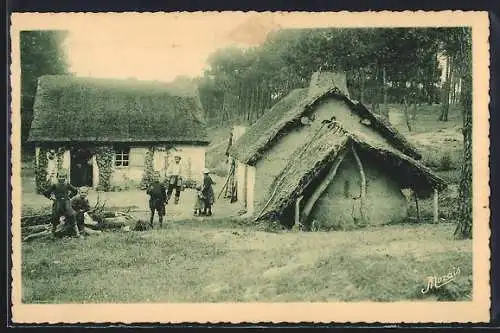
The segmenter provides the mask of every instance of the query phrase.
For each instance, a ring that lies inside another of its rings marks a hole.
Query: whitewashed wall
[[[202,178],[202,171],[205,166],[205,157],[206,147],[189,145],[176,146],[168,155],[168,151],[155,151],[153,158],[153,167],[164,177],[168,163],[173,163],[175,154],[179,154],[182,158],[183,168],[186,177],[200,181]],[[110,181],[112,186],[119,186],[127,184],[131,186],[138,185],[142,178],[144,170],[147,147],[131,147],[129,155],[129,165],[125,167],[119,167],[115,166],[115,160],[112,161],[113,170]],[[68,171],[69,180],[71,181],[71,174],[70,169],[71,159],[70,150],[66,150],[63,155],[62,167]],[[93,175],[92,180],[94,188],[99,185],[99,170],[95,156],[92,157]],[[38,146],[35,150],[35,160],[38,165],[40,150]],[[50,171],[48,166],[47,171]]]
[[[247,203],[246,204],[247,196],[247,191],[246,187],[247,183],[247,165],[238,161],[237,160],[236,169],[237,189],[238,201],[239,201],[242,208],[246,209]]]
[[[182,157],[183,165],[185,171],[186,177],[197,181],[201,181],[203,177],[202,171],[205,167],[206,147],[184,145],[176,147],[180,156]]]
[[[142,178],[144,170],[145,159],[147,148],[145,147],[130,147],[129,158],[129,165],[125,167],[115,166],[115,159],[113,159],[113,164],[114,168],[111,177],[110,182],[112,186],[121,186],[125,185],[134,186],[138,185]]]
[[[246,203],[247,201],[247,214],[253,215],[255,211],[255,188],[256,172],[256,168],[253,166],[247,166],[247,198]]]

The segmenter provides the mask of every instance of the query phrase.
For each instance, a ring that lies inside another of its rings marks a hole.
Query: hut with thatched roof
[[[446,183],[420,162],[421,156],[417,149],[385,119],[373,113],[361,104],[350,99],[344,74],[322,72],[313,74],[309,88],[294,90],[277,103],[244,133],[230,148],[230,155],[237,160],[238,199],[245,207],[247,216],[253,216],[257,221],[264,220],[278,221],[287,226],[298,224],[308,227],[315,221],[318,225],[328,229],[347,229],[358,225],[379,224],[401,221],[407,217],[407,200],[402,190],[411,189],[420,199],[434,194],[436,205],[438,192],[446,187]]]
[[[109,190],[115,187],[144,186],[149,182],[154,171],[164,173],[175,155],[181,155],[185,178],[194,178],[201,175],[201,171],[205,166],[205,150],[209,143],[205,124],[202,117],[203,111],[196,93],[164,83],[141,81],[133,79],[122,80],[51,75],[39,77],[34,106],[34,118],[31,125],[29,139],[36,147],[36,168],[37,188],[42,188],[52,172],[47,169],[65,169],[69,171],[69,181],[76,186],[84,185]]]

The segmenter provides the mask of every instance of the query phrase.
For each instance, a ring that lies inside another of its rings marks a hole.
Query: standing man
[[[76,195],[78,192],[77,188],[76,188],[67,182],[67,176],[66,172],[62,171],[57,175],[58,182],[48,187],[48,189],[42,194],[47,198],[53,201],[52,212],[52,232],[54,236],[56,233],[56,229],[59,223],[59,220],[63,215],[67,224],[79,238],[80,234],[76,224],[75,217],[75,213],[70,204],[70,198]]]
[[[148,188],[147,193],[150,197],[149,201],[150,215],[150,223],[151,229],[153,226],[154,214],[156,210],[159,217],[159,221],[160,227],[162,226],[163,218],[166,212],[165,209],[165,204],[167,200],[167,196],[165,187],[159,180],[160,177],[159,172],[154,172],[154,180]]]
[[[215,197],[213,187],[216,184],[209,175],[210,173],[209,169],[205,168],[204,167],[203,174],[203,183],[202,188],[201,190],[204,202],[203,213],[203,215],[212,216],[212,206],[214,202]]]
[[[171,197],[173,191],[175,188],[175,195],[174,204],[178,204],[183,181],[181,159],[180,155],[175,155],[173,164],[169,165],[167,172],[168,189],[167,192],[167,204]]]

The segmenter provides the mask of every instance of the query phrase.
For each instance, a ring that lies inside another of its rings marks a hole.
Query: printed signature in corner
[[[456,278],[460,273],[460,269],[461,268],[457,267],[452,269],[452,271],[445,275],[441,276],[435,276],[437,275],[427,277],[427,283],[426,288],[421,290],[422,294],[426,294],[427,293],[431,290],[433,289],[437,289],[455,280]]]

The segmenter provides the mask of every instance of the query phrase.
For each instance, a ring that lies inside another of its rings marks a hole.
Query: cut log
[[[127,218],[123,217],[115,217],[113,218],[108,218],[104,219],[101,223],[98,224],[98,229],[118,229],[126,225]]]
[[[306,221],[316,202],[327,188],[333,180],[335,176],[339,166],[343,160],[346,154],[347,150],[343,150],[338,156],[329,172],[318,187],[316,188],[314,192],[311,196],[307,201],[304,207],[301,218],[301,224],[305,224]]]
[[[95,235],[102,234],[102,232],[98,230],[94,230],[90,228],[85,228],[85,230],[83,232],[84,235]]]
[[[42,224],[44,225],[39,225],[27,226],[22,229],[22,233],[25,234],[30,234],[37,233],[43,231],[50,230],[50,224]]]
[[[44,225],[50,222],[53,215],[49,214],[41,214],[39,215],[34,215],[21,217],[21,225],[24,226]]]
[[[44,230],[46,231],[43,231],[35,233],[28,235],[23,238],[23,241],[29,241],[34,239],[41,238],[45,236],[51,236],[51,232],[48,230]]]
[[[353,144],[351,148],[359,170],[361,181],[360,206],[360,210],[362,222],[365,223],[367,222],[366,205],[366,177],[365,175],[363,166],[354,146]]]

